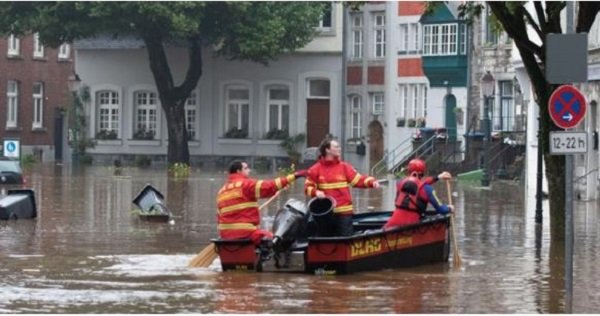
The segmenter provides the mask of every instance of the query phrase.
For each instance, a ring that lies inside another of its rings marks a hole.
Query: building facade
[[[0,111],[0,139],[19,139],[21,146],[21,155],[33,154],[39,161],[47,161],[62,160],[67,147],[64,134],[65,116],[70,101],[67,80],[73,69],[73,59],[71,45],[65,43],[56,49],[45,47],[41,44],[36,34],[30,34],[22,36],[10,35],[6,38],[0,39],[0,53],[4,55],[0,60],[0,94],[5,100],[1,103],[4,110]]]

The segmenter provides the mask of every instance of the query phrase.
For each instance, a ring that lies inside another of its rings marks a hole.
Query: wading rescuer
[[[312,166],[308,169],[305,184],[305,194],[309,197],[315,197],[320,198],[331,197],[335,202],[334,214],[335,222],[335,226],[330,235],[335,236],[349,236],[353,234],[352,218],[353,212],[352,198],[350,189],[351,187],[364,188],[378,188],[379,184],[376,179],[370,176],[361,175],[348,163],[340,159],[341,153],[341,147],[337,141],[330,138],[326,138],[321,143],[319,147],[319,160]]]
[[[453,210],[453,206],[440,203],[432,186],[436,182],[440,179],[451,179],[451,174],[448,172],[443,172],[435,177],[424,177],[426,169],[426,164],[423,160],[417,159],[413,159],[408,164],[408,176],[399,182],[396,187],[395,211],[393,212],[392,216],[382,228],[386,229],[409,224],[418,223],[425,213],[428,203],[432,205],[438,213],[445,214]]]
[[[276,178],[272,180],[257,180],[249,177],[250,169],[247,163],[242,161],[237,160],[230,163],[228,180],[218,192],[217,198],[218,218],[218,231],[222,239],[239,239],[250,238],[255,245],[259,245],[261,240],[265,237],[272,238],[272,233],[259,229],[260,219],[260,215],[258,199],[271,197],[294,180],[305,176],[307,170],[300,170],[286,176]]]

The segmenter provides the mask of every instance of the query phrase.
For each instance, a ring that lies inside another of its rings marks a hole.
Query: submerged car
[[[20,185],[25,183],[25,182],[19,160],[0,160],[0,185],[11,185],[15,184]]]

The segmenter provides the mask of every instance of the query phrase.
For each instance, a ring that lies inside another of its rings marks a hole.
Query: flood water
[[[564,246],[550,243],[548,207],[545,202],[544,223],[536,229],[533,209],[525,210],[522,189],[516,182],[493,182],[493,191],[459,183],[454,184],[454,202],[457,207],[456,228],[463,264],[459,269],[454,266],[451,255],[450,262],[413,268],[361,273],[344,276],[324,276],[293,274],[221,272],[217,261],[208,268],[186,268],[188,261],[216,235],[215,195],[225,178],[220,172],[195,170],[188,179],[167,179],[165,170],[144,170],[125,168],[121,175],[115,176],[111,167],[89,167],[74,171],[68,166],[40,165],[27,173],[28,183],[36,192],[38,219],[0,222],[0,313],[559,313],[564,312]],[[574,217],[575,225],[573,313],[587,313],[600,311],[600,274],[596,272],[600,243],[600,226],[597,203],[593,201],[576,203]],[[148,182],[163,193],[168,207],[175,216],[175,224],[141,222],[134,213],[133,199]],[[394,193],[393,184],[378,190],[354,190],[354,199],[361,210],[391,209]],[[275,200],[266,213],[267,220],[291,197],[303,199],[302,184],[298,183]],[[447,201],[446,188],[441,186],[437,188],[439,198]]]

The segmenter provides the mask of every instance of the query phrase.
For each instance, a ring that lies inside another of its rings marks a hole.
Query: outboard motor
[[[304,231],[306,220],[306,207],[303,202],[295,199],[290,199],[286,202],[285,206],[276,213],[273,224],[273,249],[276,253],[280,253],[289,250],[302,232]]]

